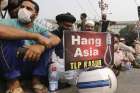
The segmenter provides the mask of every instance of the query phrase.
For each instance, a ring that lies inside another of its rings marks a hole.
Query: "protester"
[[[81,21],[77,26],[77,27],[80,31],[84,31],[85,30],[84,26],[85,28],[85,23],[87,19],[85,18],[87,18],[87,14],[86,13],[82,13],[80,16]]]
[[[18,79],[22,74],[22,72],[31,72],[31,73],[33,76],[32,84],[34,89],[35,89],[34,93],[41,93],[38,91],[44,91],[44,85],[42,85],[39,79],[39,77],[42,77],[47,75],[47,68],[46,68],[48,64],[50,54],[49,53],[50,49],[47,49],[58,44],[60,40],[57,36],[53,35],[46,30],[46,29],[39,26],[33,23],[38,14],[39,10],[39,7],[37,3],[31,0],[25,0],[21,2],[18,13],[18,18],[16,19],[1,19],[0,22],[0,31],[1,47],[1,51],[2,55],[0,55],[0,58],[2,58],[0,65],[4,72],[3,74],[8,81],[8,88],[7,93],[24,93],[24,92]],[[19,48],[20,47],[24,47],[24,49],[26,49],[25,55],[21,59],[17,59],[17,48]],[[31,70],[26,69],[29,67]],[[1,63],[3,62],[3,59],[5,63]],[[17,91],[19,92],[14,92]]]
[[[139,65],[140,63],[140,42],[137,38],[135,41],[134,39],[134,48],[136,52],[135,57],[136,57],[136,61]]]
[[[125,68],[129,69],[129,68],[125,66],[128,66],[129,63],[131,67],[131,65],[135,68],[140,68],[140,67],[139,63],[138,65],[135,59],[134,53],[135,55],[135,51],[131,46],[127,46],[125,43],[125,40],[122,36],[120,39],[119,35],[114,35],[114,62],[116,66],[119,66],[120,65]]]
[[[87,20],[85,23],[85,28],[84,26],[85,30],[86,31],[94,31],[95,22],[91,20]]]
[[[68,31],[72,30],[73,23],[75,23],[76,19],[74,16],[69,13],[63,13],[65,14],[60,14],[56,16],[56,20],[59,27],[55,30],[51,32],[56,35],[60,38],[61,38],[61,43],[60,41],[59,46],[58,44],[55,48],[55,53],[57,57],[58,58],[62,59],[60,63],[62,63],[63,68],[64,70],[64,61],[63,57],[64,59],[63,54],[64,50],[63,43],[63,33],[64,31]],[[64,84],[60,83],[59,84],[59,89],[62,88],[69,86],[67,83],[62,83]],[[65,76],[61,74],[61,77]]]
[[[107,15],[105,14],[102,15],[102,20],[100,21],[101,23],[101,32],[105,32],[109,31],[109,26],[110,26],[116,23],[116,22],[108,20],[107,19]]]

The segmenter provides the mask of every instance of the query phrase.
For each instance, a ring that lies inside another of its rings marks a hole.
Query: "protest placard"
[[[65,66],[65,70],[71,70],[82,69],[90,67],[100,67],[109,65],[113,64],[113,38],[111,34],[110,33],[94,32],[87,31],[83,32],[65,31],[64,32],[64,52]]]

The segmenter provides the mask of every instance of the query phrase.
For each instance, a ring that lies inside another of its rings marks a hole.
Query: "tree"
[[[137,33],[134,29],[135,25],[130,24],[132,25],[128,25],[124,28],[120,30],[120,36],[125,38],[126,42],[126,44],[132,46],[133,45],[133,41],[136,40],[137,36]]]

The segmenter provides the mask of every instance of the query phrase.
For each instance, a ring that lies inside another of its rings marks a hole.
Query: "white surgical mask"
[[[25,8],[21,8],[20,10],[19,8],[18,15],[18,20],[23,23],[27,23],[31,22],[31,19],[32,13]]]
[[[2,10],[8,6],[8,0],[2,0],[1,3],[0,8],[1,6],[1,10]]]

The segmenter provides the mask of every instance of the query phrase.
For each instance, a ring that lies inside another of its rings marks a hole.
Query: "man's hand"
[[[48,33],[48,37],[42,36],[43,35],[38,35],[38,37],[37,41],[41,44],[48,48],[52,48],[51,47],[56,45],[59,44],[60,40],[61,39],[57,36],[50,33]]]
[[[37,61],[41,58],[40,57],[45,50],[45,46],[37,44],[36,45],[24,46],[28,49],[27,50],[24,56],[24,60],[33,61],[31,62]]]
[[[45,37],[41,35],[38,37],[38,42],[48,48],[52,47],[51,46],[49,38]]]

